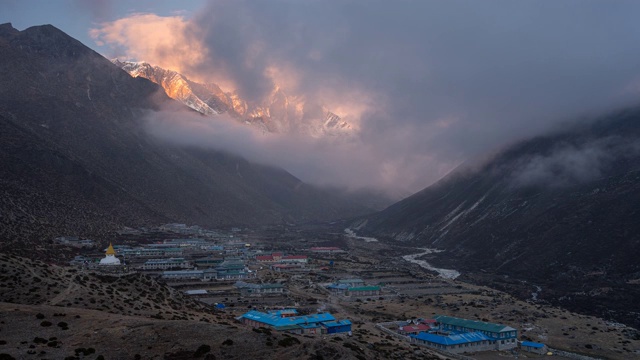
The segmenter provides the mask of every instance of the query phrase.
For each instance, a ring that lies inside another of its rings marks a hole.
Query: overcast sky
[[[290,94],[316,100],[357,124],[357,134],[352,140],[311,141],[279,138],[267,141],[247,131],[213,126],[203,132],[203,126],[163,129],[165,135],[175,132],[180,141],[215,145],[245,143],[243,155],[279,165],[309,182],[357,187],[367,186],[402,191],[417,191],[435,181],[463,161],[506,144],[553,129],[562,122],[638,102],[640,93],[640,1],[594,1],[584,0],[524,1],[454,1],[297,0],[283,1],[138,1],[134,7],[125,2],[91,1],[69,1],[51,2],[12,0],[0,2],[0,22],[11,22],[19,29],[49,22],[106,56],[142,60],[181,71],[194,80],[218,82],[225,90],[236,90],[248,99],[259,101],[277,85]],[[226,137],[234,141],[218,141]]]

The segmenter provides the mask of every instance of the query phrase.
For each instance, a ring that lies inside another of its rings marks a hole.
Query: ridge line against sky
[[[310,1],[139,1],[134,9],[124,1],[73,1],[47,2],[10,0],[0,4],[0,22],[11,22],[19,29],[49,22],[108,57],[118,57],[139,60],[178,71],[196,80],[219,83],[226,90],[236,89],[247,100],[262,102],[277,84],[293,96],[318,101],[358,125],[358,132],[350,139],[330,138],[310,141],[281,137],[269,142],[244,130],[213,123],[203,126],[184,119],[171,119],[171,127],[153,130],[174,141],[217,147],[240,143],[248,159],[266,152],[272,154],[260,161],[279,165],[308,182],[352,188],[370,187],[403,193],[417,191],[437,180],[465,160],[517,140],[557,128],[562,122],[582,116],[588,117],[638,102],[640,95],[640,29],[640,2],[575,0],[547,2],[529,1]],[[154,123],[168,124],[164,116]]]

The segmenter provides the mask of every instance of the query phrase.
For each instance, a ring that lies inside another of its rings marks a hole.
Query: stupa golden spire
[[[111,243],[110,243],[108,248],[107,249],[105,254],[107,255],[111,255],[115,256],[116,254],[116,253]]]

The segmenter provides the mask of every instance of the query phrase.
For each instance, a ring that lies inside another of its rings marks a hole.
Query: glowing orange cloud
[[[120,49],[125,53],[117,55],[140,61],[145,61],[164,68],[178,71],[196,80],[202,81],[198,75],[193,73],[191,69],[204,61],[208,54],[208,50],[203,43],[200,31],[181,16],[175,16],[163,17],[152,14],[137,13],[115,21],[102,23],[96,28],[90,30],[90,35],[98,45],[110,45]]]

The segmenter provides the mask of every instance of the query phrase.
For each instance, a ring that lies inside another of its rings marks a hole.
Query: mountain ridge
[[[148,79],[161,86],[169,97],[180,101],[195,110],[205,115],[213,117],[222,114],[227,114],[240,123],[252,126],[262,131],[270,133],[289,133],[309,135],[314,137],[329,136],[350,136],[354,129],[352,125],[328,109],[318,104],[293,96],[288,96],[283,90],[276,86],[271,93],[262,103],[256,104],[240,98],[237,92],[225,92],[215,83],[203,84],[190,80],[185,76],[175,71],[166,69],[143,62],[121,61],[117,58],[110,61],[134,77],[142,77]]]
[[[168,144],[148,135],[142,119],[151,111],[193,112],[181,104],[169,98],[160,87],[146,79],[132,77],[92,50],[50,25],[31,27],[20,32],[5,24],[0,27],[0,154],[3,166],[0,170],[0,190],[3,194],[0,204],[0,233],[3,249],[15,245],[27,248],[58,234],[100,235],[126,225],[133,226],[152,225],[172,221],[211,226],[297,222],[332,219],[367,212],[366,208],[306,184],[283,170],[255,164],[230,154]]]

